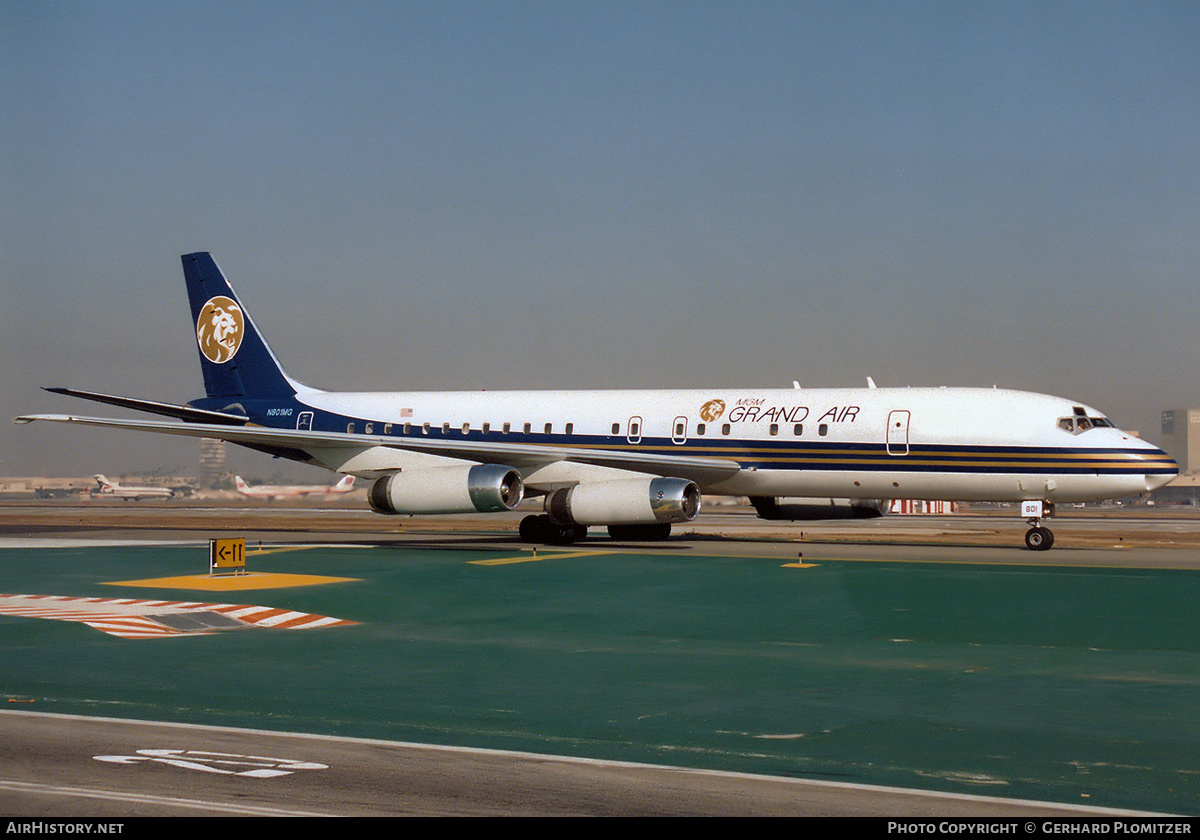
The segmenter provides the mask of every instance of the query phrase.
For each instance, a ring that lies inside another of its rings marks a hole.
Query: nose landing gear
[[[1032,527],[1025,533],[1025,544],[1028,549],[1036,551],[1042,551],[1050,549],[1054,542],[1054,536],[1052,531],[1044,526],[1036,525],[1031,521]]]
[[[1034,500],[1022,502],[1022,515],[1026,517],[1030,528],[1025,535],[1025,545],[1029,550],[1038,551],[1044,551],[1050,549],[1054,543],[1054,535],[1052,531],[1041,524],[1041,519],[1052,517],[1054,510],[1052,503]]]

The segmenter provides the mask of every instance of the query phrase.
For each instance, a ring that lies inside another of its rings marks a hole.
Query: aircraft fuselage
[[[360,436],[362,449],[313,453],[322,466],[368,479],[445,460],[444,455],[393,448],[408,442],[444,447],[450,458],[462,457],[456,446],[515,448],[522,445],[638,455],[691,456],[736,461],[741,468],[731,475],[694,476],[706,493],[755,496],[824,496],[858,499],[888,498],[1071,502],[1143,494],[1175,476],[1176,464],[1156,447],[1108,424],[1097,410],[1061,398],[1009,390],[968,388],[778,389],[750,390],[716,388],[709,390],[634,391],[402,392],[346,393],[302,389],[293,397],[249,403],[206,399],[192,404],[212,411],[246,411],[255,425]],[[522,472],[527,488],[556,485],[560,461]]]

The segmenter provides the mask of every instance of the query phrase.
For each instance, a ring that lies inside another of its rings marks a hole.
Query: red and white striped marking
[[[219,628],[177,629],[157,620],[154,616],[208,612],[218,613],[249,627],[280,629],[310,629],[354,625],[358,622],[264,606],[227,604],[205,602],[45,595],[0,595],[0,614],[16,616],[80,622],[103,632],[125,638],[148,638],[201,635],[219,632]]]

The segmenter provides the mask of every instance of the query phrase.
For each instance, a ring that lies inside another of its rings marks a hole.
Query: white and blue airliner
[[[69,415],[34,415],[16,418],[17,422],[44,420],[217,439],[369,480],[370,506],[385,515],[512,511],[524,498],[541,497],[544,512],[525,517],[518,532],[525,541],[564,544],[583,539],[590,526],[603,526],[617,539],[660,539],[699,514],[703,494],[746,496],[766,520],[879,515],[892,499],[1020,502],[1030,526],[1024,542],[1035,551],[1050,548],[1054,534],[1041,523],[1057,504],[1145,494],[1177,476],[1177,464],[1162,450],[1116,427],[1097,410],[1069,399],[1009,390],[970,388],[759,389],[427,392],[332,392],[306,386],[287,375],[209,253],[182,256],[206,395],[183,406],[57,387],[48,390],[175,419],[142,421]]]

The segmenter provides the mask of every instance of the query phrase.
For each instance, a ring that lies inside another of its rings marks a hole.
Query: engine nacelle
[[[458,467],[441,467],[400,472],[380,478],[371,486],[368,496],[371,508],[378,514],[434,514],[511,511],[522,501],[524,489],[520,474],[513,468],[490,464]]]
[[[887,512],[889,504],[886,500],[840,499],[826,498],[786,497],[751,497],[750,500],[760,518],[771,520],[805,521],[812,520],[873,518],[882,516]]]
[[[677,478],[650,478],[591,482],[553,491],[546,497],[545,509],[553,521],[585,525],[676,523],[690,521],[700,512],[702,498],[698,487],[693,481]]]

